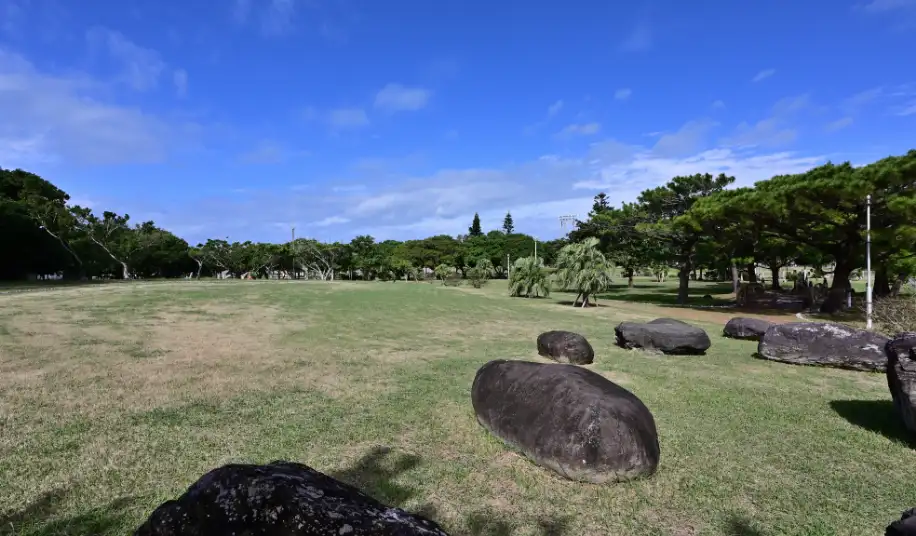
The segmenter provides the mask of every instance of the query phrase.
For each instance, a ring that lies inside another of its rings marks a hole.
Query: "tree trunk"
[[[731,267],[733,287],[733,291],[737,297],[740,285],[740,277],[736,262],[733,258],[731,262]]]
[[[578,304],[579,300],[582,295],[583,294],[579,293],[574,300],[573,304],[572,304],[574,308],[577,304]]]
[[[636,270],[630,269],[627,272],[628,284],[628,288],[633,288],[634,286],[634,271]]]
[[[771,288],[776,291],[781,290],[779,278],[779,274],[780,268],[771,266],[770,268],[772,280]]]
[[[589,294],[587,293],[583,293],[582,305],[580,306],[583,308],[587,307],[589,302]]]
[[[833,275],[833,280],[829,291],[825,300],[820,307],[820,312],[830,314],[842,310],[846,304],[846,297],[849,286],[849,276],[852,270],[852,266],[846,263],[837,263]]]
[[[891,290],[891,296],[896,297],[898,296],[901,289],[903,285],[906,281],[906,276],[900,273],[895,280],[893,286]]]
[[[122,275],[124,280],[129,280],[130,278],[130,274],[127,263],[123,262],[124,261],[119,261],[122,267]]]
[[[679,281],[679,285],[677,297],[677,303],[682,305],[688,303],[689,291],[689,281],[691,270],[691,266],[689,262],[685,262],[681,266],[678,273]]]
[[[199,281],[202,269],[202,265],[203,265],[202,261],[200,261],[195,259],[198,264],[197,274],[197,278]]]
[[[756,271],[756,267],[755,263],[747,263],[746,267],[748,275],[748,282],[753,283],[757,283]]]
[[[873,295],[876,297],[885,297],[890,295],[891,291],[888,272],[886,266],[879,264],[874,273],[874,280]]]

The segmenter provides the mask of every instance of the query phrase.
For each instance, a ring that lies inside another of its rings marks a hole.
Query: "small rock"
[[[539,355],[550,358],[562,363],[569,363],[582,365],[594,363],[594,350],[585,337],[576,333],[565,331],[549,331],[537,336],[537,347]]]
[[[618,345],[627,349],[639,348],[658,351],[667,354],[695,355],[702,354],[711,346],[711,342],[706,332],[700,328],[678,320],[667,318],[660,318],[647,323],[624,322],[618,325],[615,330]]]
[[[623,481],[653,474],[659,462],[660,450],[653,415],[638,397],[595,372],[573,365],[497,360],[486,364],[477,371],[472,387],[472,402],[478,421],[482,426],[538,464],[548,468],[571,480],[595,483]]]
[[[741,317],[736,317],[729,320],[726,324],[723,331],[724,336],[737,339],[759,341],[770,326],[774,325],[773,323],[762,319]]]

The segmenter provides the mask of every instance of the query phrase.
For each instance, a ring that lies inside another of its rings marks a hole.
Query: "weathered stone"
[[[902,512],[901,519],[892,523],[886,528],[885,536],[916,536],[916,508],[915,508]]]
[[[916,434],[916,332],[907,332],[899,334],[887,343],[885,348],[887,359],[887,368],[886,372],[888,384],[896,411],[900,416],[905,427]]]
[[[549,331],[537,336],[537,347],[539,355],[550,358],[562,363],[568,363],[584,365],[594,363],[594,350],[585,337],[576,333],[565,331]]]
[[[766,331],[773,323],[762,319],[742,317],[736,317],[729,320],[726,324],[723,331],[724,336],[737,339],[759,341]]]
[[[197,481],[179,499],[163,503],[136,532],[134,536],[198,536],[224,534],[303,536],[414,536],[447,536],[436,523],[396,508],[387,507],[358,490],[302,464],[278,461],[265,465],[228,465],[212,470]]]
[[[647,323],[624,322],[618,325],[615,329],[617,344],[622,347],[630,349],[637,348],[658,351],[668,354],[694,355],[703,354],[711,346],[711,342],[706,332],[700,328],[678,320],[667,318],[660,318]]]
[[[652,474],[656,471],[660,453],[656,428],[652,414],[638,397],[595,372],[573,365],[497,360],[486,364],[478,370],[472,386],[472,403],[479,422],[488,430],[541,466],[547,467],[572,480],[596,483],[623,481]]]
[[[879,334],[832,323],[787,323],[772,325],[760,340],[757,354],[760,358],[792,364],[821,366],[862,371],[885,371],[887,360],[884,349],[889,339]]]

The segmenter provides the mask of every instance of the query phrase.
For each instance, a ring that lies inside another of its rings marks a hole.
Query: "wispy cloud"
[[[614,98],[617,100],[627,100],[632,94],[632,90],[628,88],[622,88],[615,91]]]
[[[351,219],[339,216],[330,216],[323,219],[310,223],[310,225],[317,227],[326,227],[328,226],[349,223]]]
[[[0,48],[0,84],[4,89],[0,104],[0,139],[20,141],[9,146],[20,147],[20,165],[27,166],[30,160],[59,161],[72,165],[88,165],[157,163],[165,160],[171,151],[193,145],[200,132],[200,125],[151,115],[132,107],[108,103],[104,100],[110,89],[105,84],[85,74],[71,73],[65,76],[46,74],[40,71],[23,57]],[[18,165],[6,160],[3,166]]]
[[[180,97],[184,97],[187,95],[188,77],[187,72],[182,69],[178,69],[173,72],[173,82],[175,86],[176,94]]]
[[[292,158],[308,156],[310,151],[299,149],[291,149],[279,142],[272,140],[261,140],[254,148],[239,155],[238,161],[242,163],[263,165],[268,164],[278,164],[286,162]]]
[[[683,125],[675,132],[662,134],[651,150],[654,155],[664,157],[678,157],[695,152],[704,145],[709,132],[719,124],[717,122],[707,119],[689,121]]]
[[[371,123],[365,111],[360,108],[342,108],[331,110],[327,115],[327,120],[332,129],[337,130],[353,129],[366,127]]]
[[[881,13],[900,10],[903,9],[916,9],[916,0],[871,0],[864,4],[860,5],[861,9],[867,12],[874,13]]]
[[[293,29],[298,8],[297,0],[233,0],[230,9],[231,18],[238,24],[245,25],[252,23],[259,26],[263,34],[270,36],[284,35]]]
[[[652,47],[653,37],[651,29],[647,23],[638,23],[631,31],[623,41],[619,45],[620,50],[627,52],[637,52],[647,50]]]
[[[916,100],[915,100],[897,110],[896,115],[901,116],[905,116],[916,115]]]
[[[711,104],[711,108],[715,110],[717,110],[724,109],[726,106],[723,100],[716,100]]]
[[[550,105],[547,110],[547,118],[551,118],[555,116],[563,109],[564,105],[564,100],[558,100]]]
[[[119,79],[136,90],[143,91],[156,87],[159,79],[166,68],[166,64],[161,58],[157,51],[137,45],[119,32],[98,26],[87,30],[86,38],[91,46],[104,48],[110,57],[118,64],[120,72]]]
[[[756,83],[764,80],[771,77],[776,73],[776,69],[764,69],[759,72],[753,77],[752,82]]]
[[[849,126],[853,124],[853,119],[847,116],[828,123],[824,128],[829,132],[834,132],[840,130]]]
[[[431,91],[423,88],[409,87],[394,83],[389,83],[376,93],[374,103],[374,107],[387,112],[412,111],[416,111],[426,107],[431,96]]]
[[[601,125],[596,122],[589,122],[591,123],[573,124],[568,125],[558,132],[557,136],[561,137],[584,136],[597,134],[601,129]]]

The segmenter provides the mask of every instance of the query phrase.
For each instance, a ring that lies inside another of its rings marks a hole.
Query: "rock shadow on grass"
[[[77,513],[60,515],[59,511],[62,504],[73,491],[66,489],[57,489],[45,493],[21,510],[0,514],[0,535],[33,536],[56,536],[117,535],[129,533],[132,529],[131,525],[134,520],[131,514],[132,507],[137,501],[137,497],[122,497],[100,507],[89,507]]]
[[[349,467],[329,472],[329,476],[359,488],[374,498],[390,506],[402,508],[406,502],[420,494],[419,490],[393,481],[403,474],[421,466],[423,462],[421,458],[412,454],[399,453],[388,447],[375,446]],[[437,508],[431,503],[425,502],[410,512],[437,522],[452,536],[514,536],[520,527],[536,526],[538,536],[564,536],[572,534],[569,524],[572,517],[559,517],[541,516],[535,519],[513,518],[505,513],[486,508],[474,510],[458,507],[465,512],[460,521],[452,525],[439,519]]]
[[[830,402],[831,408],[839,415],[852,424],[883,436],[893,441],[902,443],[912,448],[916,448],[916,437],[905,428],[891,401],[887,400],[835,400]]]

